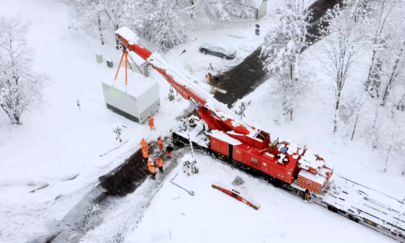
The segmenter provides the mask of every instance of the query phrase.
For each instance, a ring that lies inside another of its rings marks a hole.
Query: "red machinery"
[[[202,89],[191,80],[169,64],[159,54],[152,54],[149,50],[138,44],[136,34],[124,26],[115,32],[119,44],[123,51],[123,58],[128,56],[126,52],[131,51],[136,53],[165,78],[179,94],[193,105],[201,119],[194,116],[189,117],[179,129],[173,133],[173,138],[188,145],[188,135],[190,135],[194,148],[201,149],[208,152],[217,158],[233,166],[244,170],[251,174],[263,178],[273,184],[305,200],[312,194],[311,202],[317,204],[356,222],[365,225],[393,238],[405,243],[405,206],[405,198],[401,200],[396,199],[345,178],[335,176],[336,181],[327,183],[333,172],[333,166],[327,163],[323,158],[307,149],[291,143],[272,138],[269,133],[257,129],[243,122],[224,105],[213,98],[211,94]],[[213,184],[213,187],[253,207],[258,207],[240,196]]]
[[[257,129],[243,122],[236,116],[223,104],[215,100],[211,95],[169,64],[158,54],[154,54],[144,47],[137,43],[136,34],[124,26],[116,31],[116,36],[123,50],[123,57],[127,56],[127,52],[132,51],[148,62],[151,67],[162,75],[181,96],[193,105],[202,121],[203,127],[207,125],[210,131],[206,133],[209,137],[209,145],[204,147],[209,150],[217,157],[232,164],[236,164],[246,170],[252,170],[268,179],[271,183],[275,184],[303,197],[307,189],[316,193],[320,193],[333,172],[333,167],[327,164],[323,159],[304,148],[300,148],[295,144],[277,140],[272,141],[269,133]],[[187,139],[187,135],[182,137],[181,133],[175,133],[178,139]],[[295,180],[298,186],[292,185]]]

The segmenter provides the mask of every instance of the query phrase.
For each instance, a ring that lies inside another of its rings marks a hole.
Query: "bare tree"
[[[365,86],[366,86],[366,90],[370,93],[371,97],[379,97],[380,77],[380,69],[381,65],[380,60],[377,55],[379,51],[383,51],[384,47],[385,40],[384,32],[385,28],[389,21],[389,19],[392,15],[393,11],[398,5],[402,0],[376,0],[371,2],[371,7],[373,11],[373,18],[372,18],[374,29],[374,33],[372,38],[373,46],[373,52],[367,80]]]
[[[26,46],[25,35],[27,31],[27,26],[23,24],[19,18],[14,17],[9,19],[0,18],[0,106],[10,119],[12,123],[21,125],[21,116],[26,109],[40,101],[41,97],[41,90],[45,76],[35,74],[30,68],[33,52]]]
[[[281,17],[278,26],[267,34],[265,38],[265,42],[262,48],[261,56],[265,58],[265,67],[276,82],[275,89],[277,94],[280,96],[282,105],[284,111],[284,115],[288,115],[291,121],[293,118],[293,113],[296,102],[300,96],[304,94],[313,75],[308,69],[304,69],[302,63],[301,53],[308,45],[306,37],[308,28],[310,24],[308,22],[311,18],[311,13],[305,8],[303,0],[289,0],[280,10]]]
[[[385,85],[381,102],[381,106],[384,106],[387,100],[390,93],[390,91],[400,75],[403,73],[403,69],[405,65],[405,36],[403,36],[400,40],[396,41],[390,46],[392,50],[388,51],[386,51],[392,55],[393,55],[394,59],[391,58],[393,57],[387,59],[387,66],[388,66],[385,74],[387,79],[385,83]]]
[[[336,133],[338,126],[338,115],[343,91],[353,66],[357,63],[359,58],[368,45],[367,27],[369,24],[368,17],[364,14],[364,9],[359,6],[355,0],[343,1],[343,6],[336,5],[325,17],[325,21],[329,22],[329,27],[320,27],[320,33],[323,39],[323,42],[321,46],[322,53],[321,62],[327,75],[329,75],[334,82],[335,94],[335,111],[333,132]]]

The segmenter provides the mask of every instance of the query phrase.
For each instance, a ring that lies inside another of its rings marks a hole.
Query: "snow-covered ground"
[[[128,232],[125,242],[392,242],[389,238],[346,219],[314,204],[306,203],[295,197],[260,180],[243,173],[207,156],[197,153],[197,159],[200,173],[187,178],[181,171],[174,181],[188,190],[194,191],[195,195],[191,196],[186,192],[170,183],[166,183],[160,190],[143,216],[141,224]],[[245,182],[239,190],[244,192],[250,198],[260,204],[260,209],[256,210],[211,187],[212,184],[220,184],[232,189],[231,182],[239,175]]]
[[[49,226],[61,218],[93,187],[98,183],[98,177],[113,169],[136,150],[142,137],[155,140],[159,135],[166,135],[176,122],[175,118],[182,113],[190,105],[179,97],[173,102],[169,102],[167,97],[169,85],[158,73],[152,73],[152,77],[159,81],[161,100],[161,109],[155,117],[156,131],[151,132],[146,124],[140,125],[132,122],[112,112],[105,107],[100,81],[114,78],[116,67],[119,62],[120,52],[116,51],[113,35],[107,37],[108,44],[102,47],[96,38],[84,35],[70,26],[67,8],[64,4],[49,0],[23,1],[0,1],[0,15],[8,17],[18,13],[23,21],[29,24],[28,43],[34,50],[34,70],[47,75],[49,79],[44,90],[44,104],[25,113],[22,118],[23,126],[11,125],[5,114],[0,111],[0,168],[0,242],[19,242],[34,238],[39,235],[46,234]],[[228,40],[234,39],[235,48],[244,45],[254,48],[260,45],[261,38],[254,39],[253,34],[248,34],[249,30],[236,30],[195,33],[201,37],[197,41],[180,46],[164,56],[184,71],[185,59],[192,60],[193,55],[199,56],[191,64],[196,71],[185,74],[204,79],[203,71],[211,61],[217,69],[224,69],[241,61],[249,52],[240,51],[236,60],[229,62],[215,57],[198,54],[198,45],[206,41],[222,38]],[[122,135],[123,141],[130,140],[123,146],[100,159],[100,155],[119,145],[110,126],[117,122],[127,126]],[[115,67],[111,70],[105,63],[97,64],[95,56],[96,51],[101,51],[105,59],[113,59]],[[176,51],[186,47],[187,51],[180,60]],[[240,39],[227,35],[236,31],[244,37]],[[46,188],[30,193],[28,192],[47,185]],[[76,105],[77,100],[81,101],[81,111]],[[136,81],[129,80],[129,85],[136,85]]]
[[[70,27],[66,5],[50,0],[0,1],[0,15],[7,16],[18,13],[30,26],[27,42],[36,51],[34,70],[49,75],[49,80],[44,91],[44,103],[40,108],[29,111],[22,118],[23,126],[11,125],[4,113],[0,113],[0,242],[26,242],[44,234],[98,183],[98,177],[112,170],[137,149],[141,138],[154,140],[160,135],[165,135],[188,106],[188,102],[178,98],[172,104],[167,98],[169,84],[156,73],[152,73],[152,78],[158,80],[160,88],[161,108],[155,119],[157,131],[151,132],[146,124],[139,125],[111,112],[105,107],[100,81],[114,77],[116,69],[96,62],[95,49],[102,50],[104,57],[111,57],[116,68],[121,54],[115,50],[113,36],[108,37],[108,44],[102,48],[96,38],[85,36]],[[144,242],[156,241],[165,242],[215,241],[284,242],[298,241],[333,242],[351,241],[389,242],[390,239],[311,204],[307,204],[257,179],[252,178],[201,154],[197,154],[201,173],[189,178],[179,175],[175,181],[196,193],[193,198],[170,183],[165,183],[143,215],[139,225],[128,225],[127,241]],[[399,174],[397,164],[389,168],[387,173],[377,172],[383,167],[384,155],[370,149],[365,140],[349,141],[332,136],[331,109],[327,103],[334,93],[324,85],[327,78],[318,71],[320,80],[307,103],[295,111],[296,121],[279,126],[273,120],[280,120],[278,108],[269,104],[274,103],[269,96],[271,81],[265,83],[247,97],[253,103],[247,108],[245,121],[288,140],[304,144],[336,164],[335,172],[399,198],[403,197],[400,190],[405,181]],[[226,30],[206,31],[194,33],[198,40],[178,46],[163,56],[187,75],[199,80],[203,79],[210,62],[216,71],[228,69],[238,63],[260,44],[263,37],[254,36],[254,28]],[[121,214],[136,215],[138,208],[131,205],[144,202],[139,197],[148,187],[148,181],[139,192],[119,200],[123,209],[110,220],[106,218],[100,228],[90,232],[83,240],[88,242],[107,241],[122,229],[118,227],[127,221],[120,221]],[[211,188],[211,183],[216,181],[228,186],[237,174],[246,180],[247,194],[261,204],[261,209],[257,211]],[[198,48],[205,41],[227,40],[239,51],[236,60],[228,61],[199,53]],[[123,140],[130,140],[123,146],[100,159],[99,155],[119,145],[110,126],[118,121],[129,127],[123,131]],[[261,33],[271,29],[271,24],[263,24]],[[30,193],[28,192],[48,184],[46,188]],[[77,99],[81,104],[81,111],[76,105]],[[174,170],[167,179],[176,175]],[[310,50],[316,53],[316,47]]]

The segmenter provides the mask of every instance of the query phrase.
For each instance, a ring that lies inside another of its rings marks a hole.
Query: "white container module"
[[[108,80],[104,80],[102,83],[103,92],[107,108],[133,121],[140,123],[147,121],[149,116],[157,112],[160,107],[159,87],[157,82],[153,79],[144,76],[138,73],[133,73],[128,69],[128,84],[125,86],[125,68],[122,68],[118,77],[114,84],[113,76]]]

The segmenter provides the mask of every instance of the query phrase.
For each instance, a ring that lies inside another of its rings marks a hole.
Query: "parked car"
[[[236,50],[228,45],[224,43],[220,42],[216,42],[218,43],[209,43],[211,44],[206,43],[201,45],[199,49],[203,54],[208,54],[212,55],[217,56],[226,60],[235,58],[236,54]]]

